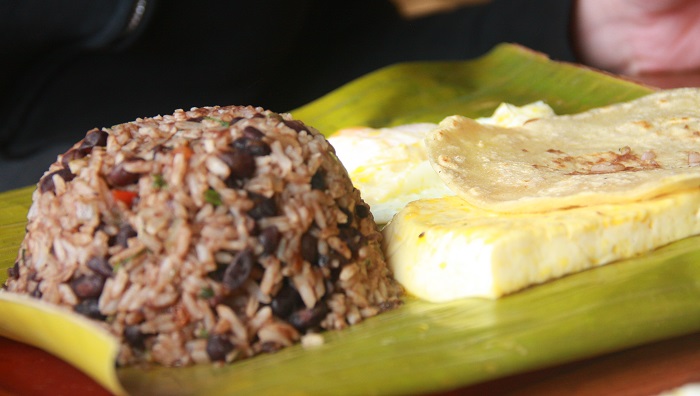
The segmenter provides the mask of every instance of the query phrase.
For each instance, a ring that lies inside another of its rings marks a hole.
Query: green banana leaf
[[[470,299],[438,304],[407,297],[405,305],[342,331],[323,333],[324,344],[316,347],[296,346],[223,367],[201,366],[182,368],[117,368],[118,387],[108,383],[88,368],[78,366],[116,393],[124,391],[133,395],[316,394],[417,394],[444,391],[497,378],[603,354],[667,338],[700,331],[700,236],[682,240],[643,256],[565,277],[497,300]],[[520,105],[537,100],[545,100],[560,114],[580,111],[597,106],[632,99],[651,92],[651,88],[574,65],[558,63],[522,47],[504,44],[478,60],[451,62],[425,62],[396,65],[371,73],[291,113],[328,135],[341,127],[364,125],[377,127],[416,122],[437,122],[449,115],[483,116],[491,113],[501,101]],[[22,235],[32,187],[0,195],[0,282],[6,278],[5,269],[13,264]],[[13,330],[6,315],[0,313],[0,334],[38,345],[44,345]],[[53,352],[71,362],[70,357]]]
[[[458,114],[470,117],[489,116],[501,102],[522,105],[539,100],[545,101],[559,114],[573,113],[604,105],[633,99],[651,92],[651,88],[577,65],[554,62],[541,54],[516,45],[502,44],[485,56],[472,61],[407,63],[390,66],[354,81],[307,105],[292,111],[293,115],[328,135],[341,128],[353,126],[379,127],[400,125],[415,122],[438,122],[447,116]]]

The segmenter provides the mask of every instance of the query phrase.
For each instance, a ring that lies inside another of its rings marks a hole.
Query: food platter
[[[343,331],[324,333],[324,345],[311,348],[298,346],[224,367],[197,366],[185,368],[113,369],[114,343],[73,315],[57,314],[49,308],[0,295],[0,335],[41,347],[78,367],[114,393],[145,394],[329,394],[394,394],[439,392],[598,355],[698,331],[700,326],[700,238],[695,237],[674,243],[645,256],[580,273],[497,300],[468,299],[447,303],[434,304],[408,297],[403,306]],[[480,59],[458,62],[426,62],[395,65],[367,75],[291,113],[328,134],[340,128],[359,125],[378,127],[417,122],[436,122],[448,115],[485,116],[503,101],[520,105],[542,99],[562,115],[601,105],[632,99],[653,91],[648,87],[571,64],[561,64],[519,46],[502,45]],[[32,188],[0,194],[0,280],[4,281],[6,269],[12,266],[22,234]],[[85,342],[95,342],[86,355]],[[67,328],[87,330],[82,335]],[[47,337],[46,328],[54,328]]]

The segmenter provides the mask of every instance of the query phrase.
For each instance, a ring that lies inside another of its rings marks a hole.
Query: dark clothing
[[[236,1],[74,0],[69,1],[7,0],[0,2],[0,102],[1,190],[34,184],[58,155],[84,136],[87,130],[133,120],[137,117],[171,113],[178,108],[213,105],[258,105],[277,112],[289,111],[377,68],[401,61],[467,59],[482,55],[499,42],[518,42],[561,60],[573,60],[568,34],[571,2],[558,0],[498,0],[483,6],[468,7],[415,20],[403,20],[389,1],[279,0]]]

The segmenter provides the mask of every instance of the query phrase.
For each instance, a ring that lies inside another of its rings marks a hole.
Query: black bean
[[[212,271],[207,273],[207,276],[211,279],[218,282],[222,282],[224,272],[225,272],[228,265],[222,265],[218,263],[217,262],[217,267],[216,269]]]
[[[124,169],[124,163],[129,161],[128,160],[121,163],[114,167],[106,177],[106,180],[110,186],[116,187],[120,187],[125,186],[136,183],[140,179],[140,174],[134,173],[129,172]]]
[[[259,241],[263,248],[263,254],[270,254],[274,253],[278,246],[281,238],[281,234],[276,226],[269,226],[262,230],[259,236]]]
[[[239,137],[232,142],[231,145],[232,148],[241,150],[245,150],[247,146],[249,143],[250,139],[246,137]]]
[[[318,261],[318,265],[321,267],[328,267],[331,265],[332,259],[329,255],[321,254],[319,254]]]
[[[213,361],[221,361],[225,360],[227,354],[234,350],[234,346],[228,339],[225,335],[217,334],[213,334],[208,337],[206,347],[206,351],[209,357]]]
[[[115,237],[113,246],[115,245],[119,245],[123,247],[128,247],[128,239],[135,237],[137,233],[129,223],[125,223],[121,225],[117,234]]]
[[[82,299],[89,298],[95,298],[100,296],[104,287],[105,279],[99,275],[82,275],[70,281],[70,285],[76,296]]]
[[[336,275],[335,279],[326,279],[324,280],[325,290],[325,295],[330,295],[334,293],[335,291],[335,280],[337,280],[337,276]],[[336,269],[332,269],[332,273],[334,272],[339,274],[340,270]]]
[[[8,278],[13,279],[18,279],[20,274],[19,266],[19,262],[15,262],[13,266],[7,269],[7,272]]]
[[[261,342],[260,348],[261,346],[261,352],[268,353],[273,353],[278,351],[283,348],[283,345],[273,341],[267,341],[262,343]]]
[[[89,298],[82,301],[74,307],[75,312],[81,314],[90,318],[99,320],[103,320],[107,317],[100,312],[97,298]]]
[[[223,152],[218,157],[229,167],[230,171],[229,179],[232,181],[247,179],[253,176],[256,169],[256,165],[254,157],[250,154],[240,149],[233,149],[235,150]]]
[[[204,120],[206,118],[202,116],[198,116],[196,117],[192,117],[187,119],[187,121],[194,122],[200,122]]]
[[[340,237],[343,241],[353,253],[357,252],[361,246],[365,243],[363,235],[355,228],[350,227],[346,228],[340,228]]]
[[[248,192],[248,197],[254,202],[254,207],[248,211],[248,215],[254,219],[259,220],[263,218],[270,217],[277,215],[277,205],[274,197],[267,198],[265,196],[254,193]]]
[[[40,289],[38,285],[39,284],[37,284],[33,291],[30,294],[32,297],[40,299],[41,298],[43,294]]]
[[[260,140],[265,136],[263,132],[262,132],[258,129],[252,126],[248,126],[244,128],[243,132],[243,136],[246,138],[253,140]]]
[[[131,325],[124,328],[124,338],[129,345],[134,349],[143,350],[145,349],[145,341],[147,337],[146,334],[142,333],[138,325]]]
[[[369,208],[363,203],[358,203],[355,207],[355,214],[356,214],[358,218],[365,218],[369,216],[370,212]]]
[[[93,129],[87,133],[81,144],[78,148],[84,153],[88,153],[95,147],[102,147],[106,146],[108,137],[108,133],[104,131],[97,129]]]
[[[248,145],[246,149],[251,155],[256,156],[266,156],[270,154],[271,150],[268,144],[262,141],[251,141]]]
[[[246,137],[241,137],[233,141],[232,147],[246,152],[254,156],[265,156],[270,154],[271,150],[268,144],[263,141],[259,139],[253,139]]]
[[[294,287],[287,283],[280,289],[272,300],[270,306],[275,315],[280,318],[286,318],[294,311],[303,306],[303,301],[299,293]]]
[[[69,169],[65,168],[52,172],[46,175],[40,180],[39,185],[39,189],[41,193],[50,192],[55,192],[55,186],[53,178],[54,175],[58,175],[60,177],[66,182],[73,180],[75,176]]]
[[[325,190],[327,186],[325,179],[326,174],[324,170],[322,169],[318,169],[314,174],[311,179],[311,185],[312,189],[317,190]]]
[[[244,221],[245,221],[245,225],[248,232],[250,236],[258,236],[260,233],[260,228],[258,222],[254,219],[250,217],[246,217]]]
[[[317,238],[307,232],[302,235],[300,243],[300,251],[302,258],[311,264],[314,265],[318,264],[318,245]]]
[[[235,189],[243,188],[244,184],[244,180],[238,180],[230,177],[225,180],[225,183],[228,188]]]
[[[69,167],[69,163],[74,160],[86,157],[86,153],[78,149],[71,149],[65,153],[61,156],[61,163],[66,169]]]
[[[232,125],[246,118],[238,116],[233,118],[229,121],[229,125]]]
[[[291,325],[301,332],[306,332],[304,331],[315,329],[327,315],[329,311],[327,304],[322,300],[317,303],[312,309],[306,308],[294,312],[290,315],[288,320]]]
[[[107,278],[111,276],[113,272],[113,269],[106,258],[102,257],[93,257],[87,261],[87,267],[97,274],[103,277],[103,278]]]
[[[223,274],[222,282],[229,290],[234,290],[243,285],[250,275],[252,269],[255,261],[253,254],[250,250],[246,249],[238,253],[233,260],[228,266]]]
[[[283,123],[288,127],[292,129],[298,133],[302,131],[307,130],[307,128],[304,123],[298,120],[284,120]]]
[[[235,261],[238,256],[240,252],[237,251],[221,250],[215,254],[214,258],[217,266],[221,267],[225,270],[229,265]],[[222,273],[223,275],[223,270]]]

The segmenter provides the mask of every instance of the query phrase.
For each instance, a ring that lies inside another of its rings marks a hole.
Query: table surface
[[[561,394],[564,390],[567,395],[599,395],[603,394],[654,395],[689,383],[700,382],[700,332],[593,358],[491,381],[460,389],[441,393],[442,396],[503,394],[522,395],[548,395]],[[86,394],[97,396],[110,394],[95,382],[68,364],[37,348],[0,337],[0,396],[48,395],[63,396]]]
[[[654,395],[691,383],[700,383],[700,333],[670,339],[602,356],[499,379],[456,390],[445,392],[442,396],[499,394],[526,395],[538,395],[561,394],[564,390],[567,395],[598,395],[603,394]],[[10,396],[51,395],[56,396],[86,394],[97,396],[110,394],[88,377],[68,364],[36,348],[0,336],[0,396]],[[644,83],[661,88],[670,88],[684,86],[700,86],[700,71],[696,73],[673,75],[647,76],[636,79]]]

